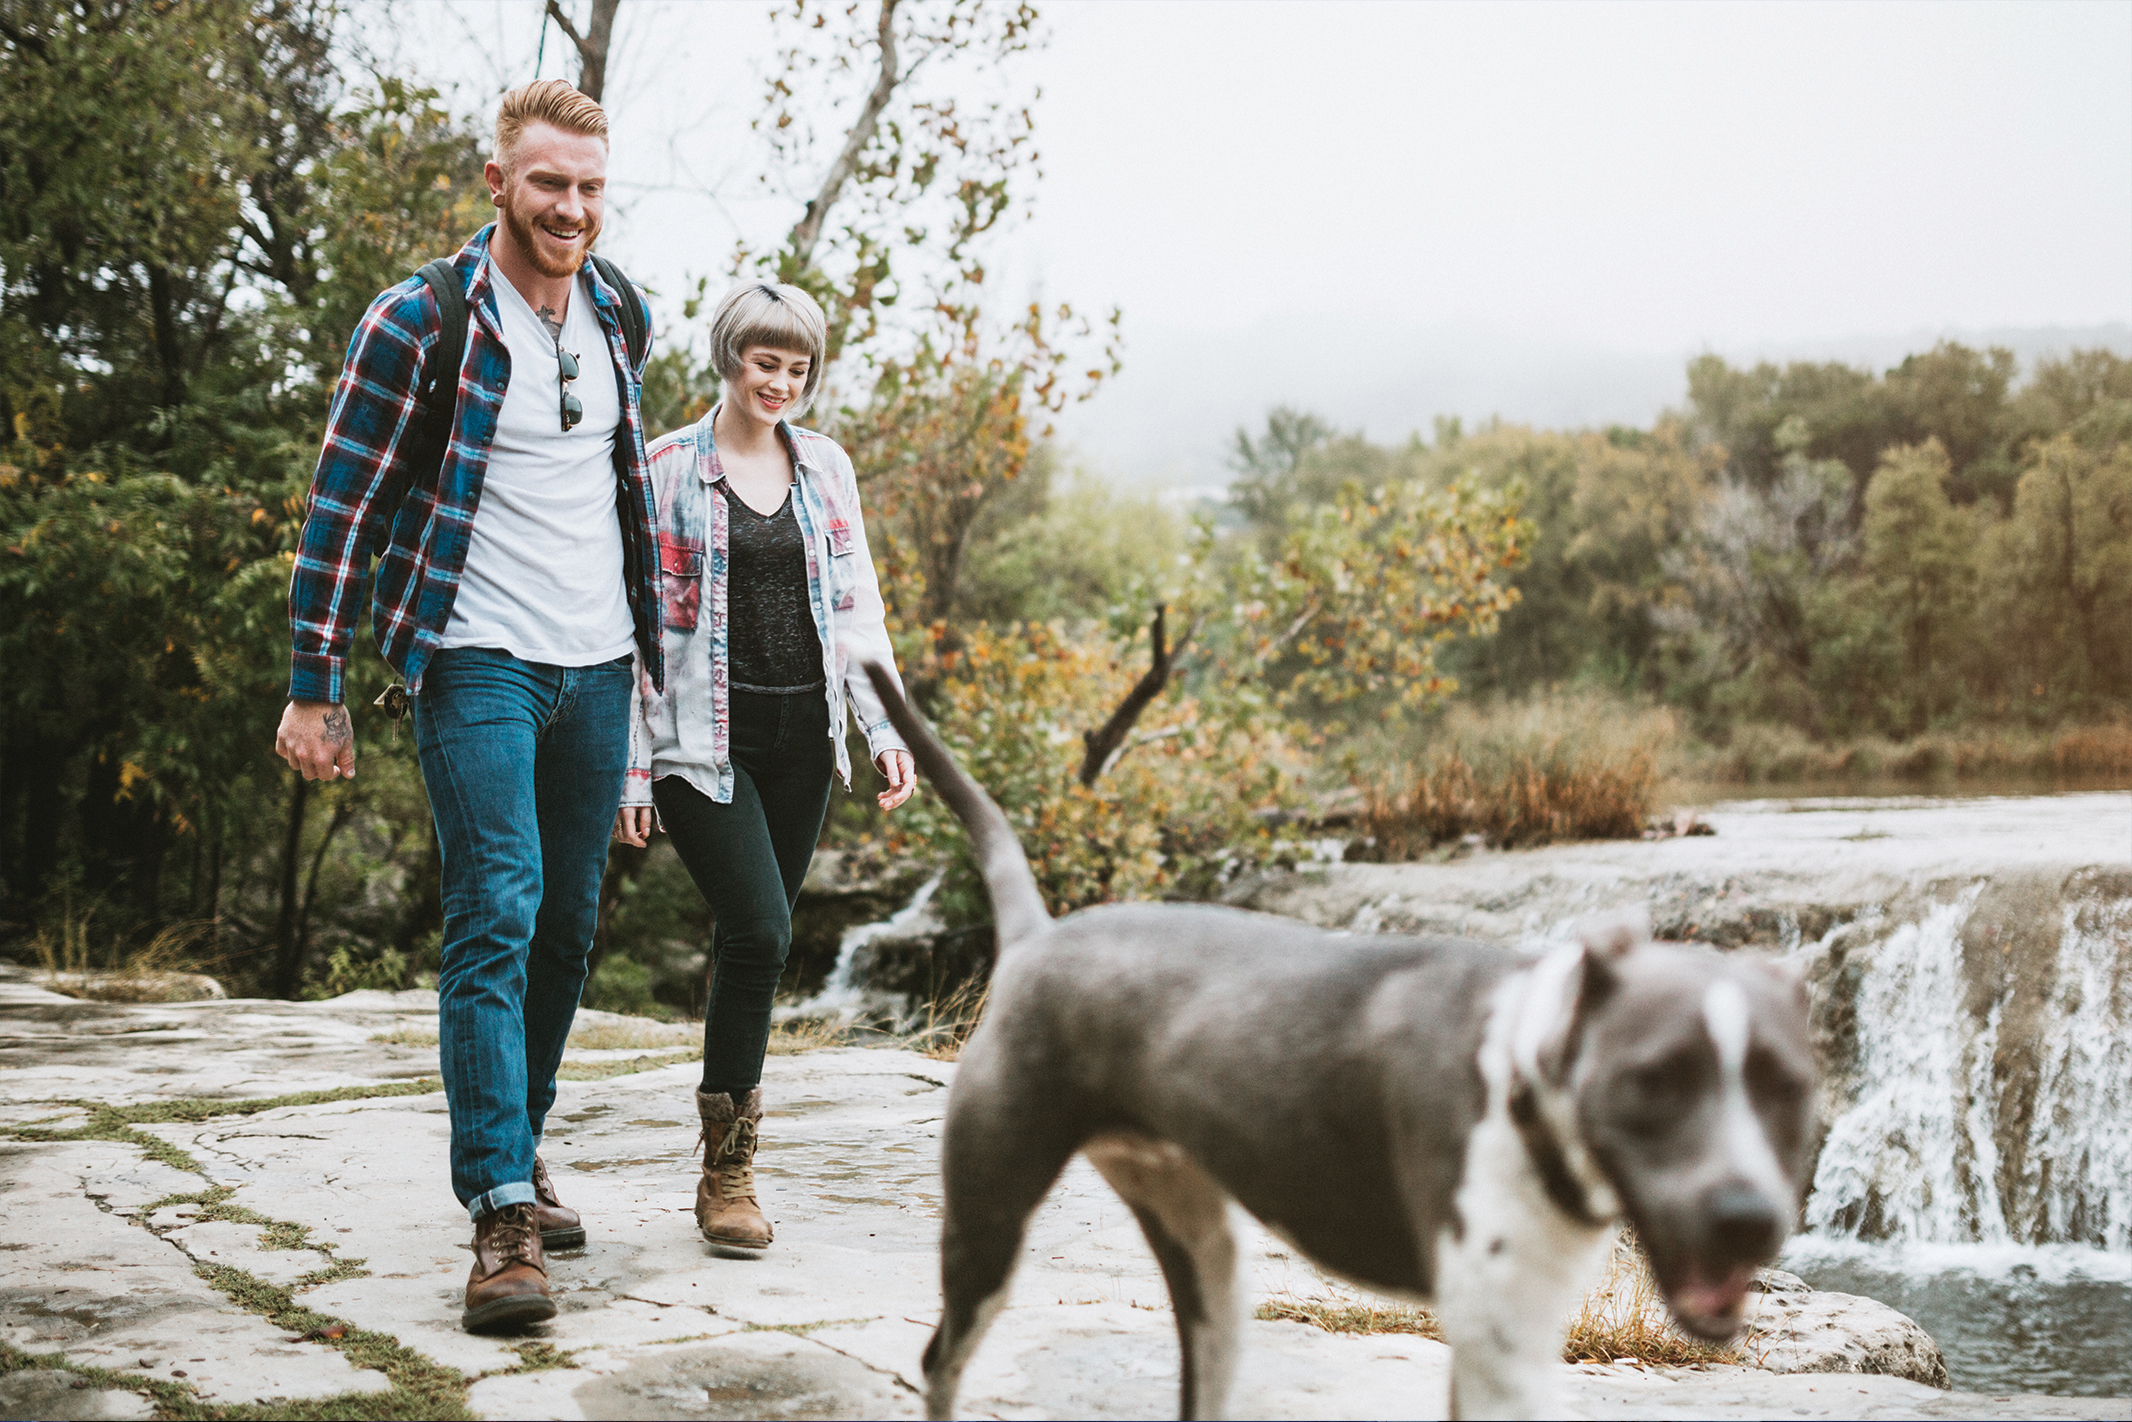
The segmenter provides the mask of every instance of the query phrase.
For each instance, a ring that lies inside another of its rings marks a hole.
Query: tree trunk
[[[300,968],[296,961],[299,908],[299,860],[301,841],[311,791],[309,781],[299,775],[294,777],[282,848],[279,878],[279,903],[274,940],[277,984],[290,980],[292,966]]]
[[[878,127],[878,122],[901,78],[893,24],[895,11],[901,0],[881,0],[876,33],[880,64],[877,81],[816,197],[810,201],[787,241],[795,267],[806,268],[830,212]]]
[[[311,910],[315,902],[317,881],[331,844],[353,813],[353,801],[345,794],[335,799],[331,817],[312,856],[294,925],[293,948],[282,960],[279,996],[293,1000],[301,991],[303,975],[308,959]]]
[[[587,982],[597,970],[611,946],[612,921],[624,889],[642,870],[649,857],[649,848],[617,843],[611,846],[600,889],[593,940],[587,959]]]
[[[596,102],[602,102],[614,23],[620,0],[593,0],[588,28],[581,34],[563,10],[558,0],[546,0],[546,14],[554,21],[577,50],[580,60],[580,75],[576,88]]]

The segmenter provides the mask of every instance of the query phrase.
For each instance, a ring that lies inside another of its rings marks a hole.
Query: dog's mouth
[[[1748,1264],[1736,1263],[1720,1271],[1706,1271],[1702,1265],[1690,1262],[1682,1267],[1677,1277],[1663,1285],[1667,1302],[1679,1323],[1688,1331],[1711,1342],[1729,1339],[1739,1328],[1754,1270]]]

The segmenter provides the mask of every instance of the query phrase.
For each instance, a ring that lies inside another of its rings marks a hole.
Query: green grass
[[[599,1081],[622,1075],[651,1070],[683,1062],[701,1060],[701,1047],[651,1055],[639,1056],[631,1059],[590,1062],[565,1063],[557,1071],[557,1080],[582,1081]]]
[[[767,1324],[745,1323],[741,1325],[741,1332],[759,1332],[772,1331],[802,1336],[823,1328],[857,1325],[872,1322],[876,1316],[820,1320],[788,1324]]]

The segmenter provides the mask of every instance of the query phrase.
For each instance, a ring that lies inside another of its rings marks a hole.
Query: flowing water
[[[867,949],[879,940],[897,938],[920,924],[945,876],[943,871],[926,879],[906,905],[886,919],[849,928],[840,938],[837,958],[821,990],[809,999],[777,1010],[780,1018],[831,1016],[847,1021],[865,1010],[878,1006],[878,995],[866,977]]]
[[[1916,1317],[1941,1344],[1958,1388],[2132,1396],[2132,874],[2067,844],[2068,866],[1946,876],[1857,914],[1805,950],[1817,977],[1817,1020],[1830,1070],[1831,1120],[1804,1213],[1807,1232],[1787,1253],[1787,1265],[1817,1286],[1872,1296]]]

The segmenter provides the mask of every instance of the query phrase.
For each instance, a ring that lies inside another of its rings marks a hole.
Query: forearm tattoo
[[[327,740],[337,746],[347,745],[352,739],[352,728],[348,713],[344,706],[334,705],[329,708],[324,717],[324,730]]]

